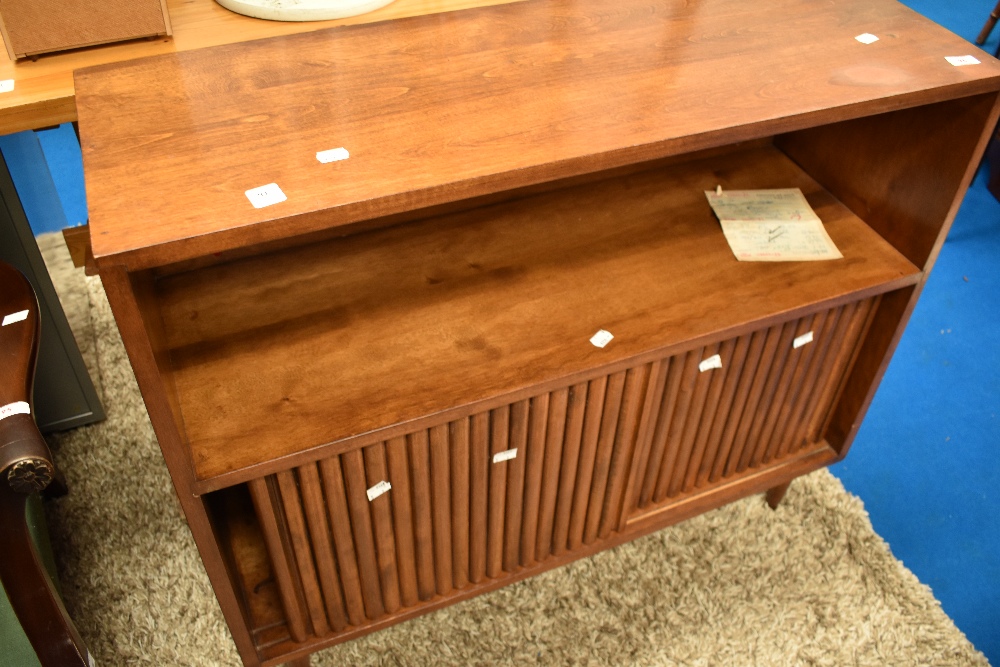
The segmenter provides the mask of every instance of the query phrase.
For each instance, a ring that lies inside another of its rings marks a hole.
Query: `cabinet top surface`
[[[78,71],[76,85],[93,249],[99,265],[125,264],[130,269],[146,268],[512,188],[863,115],[1000,89],[1000,62],[894,1],[712,0],[533,0],[521,3],[340,28],[153,57]],[[255,209],[246,192],[275,183],[285,200]],[[345,148],[349,158],[322,163],[316,153]],[[982,63],[955,67],[945,57],[971,54]],[[868,45],[854,39],[865,32],[880,38]]]

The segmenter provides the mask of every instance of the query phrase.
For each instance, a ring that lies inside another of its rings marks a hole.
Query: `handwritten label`
[[[382,495],[391,489],[391,484],[387,481],[383,480],[367,490],[367,496],[370,502]]]
[[[836,259],[843,257],[827,233],[821,221],[798,188],[766,190],[729,190],[720,194],[710,191],[704,193],[720,221],[724,235],[738,261],[803,261]]]
[[[266,185],[245,191],[245,194],[253,206],[258,209],[282,202],[288,199],[276,183],[271,183]]]
[[[24,310],[9,314],[4,317],[0,326],[8,326],[8,325],[23,321],[28,318],[29,310]]]
[[[493,463],[497,463],[509,460],[516,458],[517,452],[517,448],[513,448],[494,454],[493,459]]]
[[[949,56],[944,58],[952,65],[955,66],[963,66],[980,64],[980,61],[972,55],[965,55],[963,56]]]
[[[793,349],[796,349],[805,345],[813,341],[813,330],[806,333],[797,337],[793,341]]]
[[[30,407],[28,403],[23,401],[20,401],[12,403],[0,407],[0,421],[8,417],[18,414],[30,414]]]
[[[590,338],[590,342],[595,346],[599,348],[604,348],[614,337],[611,333],[605,330],[601,329]]]
[[[0,93],[10,92],[14,91],[15,83],[14,79],[8,79],[6,80],[0,80]]]
[[[350,157],[349,153],[346,148],[340,147],[336,148],[318,152],[316,153],[316,157],[319,162],[324,164],[337,161],[345,160]]]
[[[720,354],[716,354],[700,362],[699,367],[700,372],[704,372],[711,369],[722,369],[722,362]]]
[[[863,44],[871,44],[877,41],[880,41],[878,37],[870,33],[863,33],[863,34],[856,36],[855,39]]]

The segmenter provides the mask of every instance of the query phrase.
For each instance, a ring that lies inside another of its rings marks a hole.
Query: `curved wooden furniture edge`
[[[60,598],[46,572],[30,534],[25,516],[27,495],[15,491],[7,484],[0,484],[0,540],[5,546],[5,555],[0,561],[0,579],[21,626],[43,666],[88,666],[87,651]]]
[[[0,262],[0,316],[4,323],[0,328],[0,347],[5,353],[0,359],[0,509],[0,544],[4,544],[4,556],[0,560],[0,579],[17,618],[43,666],[88,666],[87,651],[47,573],[29,529],[26,516],[26,504],[30,494],[44,490],[54,479],[55,469],[50,452],[30,413],[31,391],[37,353],[39,326],[39,307],[30,283],[20,272],[4,262]],[[29,411],[22,411],[24,405],[29,405]]]

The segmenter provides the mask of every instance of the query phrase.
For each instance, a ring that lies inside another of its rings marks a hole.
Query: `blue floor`
[[[986,189],[987,169],[982,168],[970,188],[920,300],[847,459],[831,469],[847,488],[863,499],[876,531],[887,540],[894,554],[930,588],[955,623],[994,665],[1000,665],[1000,419],[1000,205]],[[967,39],[974,41],[995,1],[906,0],[906,4]],[[983,48],[993,54],[1000,36],[1000,25]]]
[[[863,498],[877,532],[888,541],[895,555],[932,589],[956,624],[995,666],[1000,662],[1000,397],[1000,204],[986,191],[986,174],[983,168],[970,189],[922,297],[847,459],[832,469],[850,491]],[[32,202],[31,193],[23,194],[36,234],[87,221],[78,143],[69,125],[55,130],[0,138],[3,153],[44,155],[63,211],[46,210],[44,202]],[[991,10],[995,0],[908,0],[904,3],[972,42]],[[983,48],[992,54],[1000,40],[1000,25]],[[22,177],[26,189],[38,193],[39,183],[30,174]]]

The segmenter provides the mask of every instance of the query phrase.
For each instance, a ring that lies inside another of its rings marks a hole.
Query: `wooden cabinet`
[[[536,1],[299,35],[84,70],[76,78],[95,256],[172,477],[244,662],[273,665],[563,564],[746,495],[771,489],[845,456],[997,118],[1000,64],[979,53],[980,65],[955,67],[944,59],[972,48],[895,3],[705,2],[682,6],[666,0]],[[737,263],[703,194],[719,185],[726,189],[799,187],[845,258],[829,262]],[[245,191],[275,182],[287,199],[255,209]],[[350,157],[324,164],[315,153],[340,146]],[[588,340],[601,328],[615,337],[601,349]],[[853,40],[864,31],[882,37],[874,46]]]

